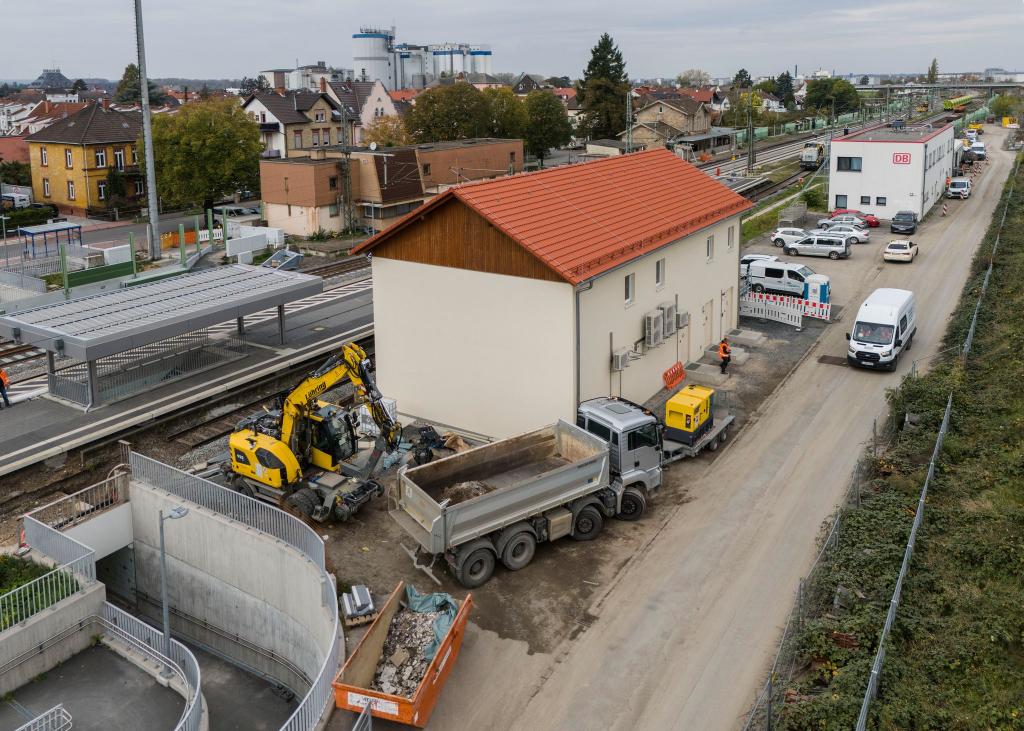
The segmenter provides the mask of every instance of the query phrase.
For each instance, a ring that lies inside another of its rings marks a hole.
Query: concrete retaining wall
[[[328,648],[333,639],[330,612],[337,609],[323,607],[320,570],[294,548],[247,526],[159,490],[133,481],[130,486],[137,585],[140,596],[139,611],[160,624],[159,514],[184,503],[190,512],[183,518],[165,523],[169,605],[182,614],[172,614],[172,630],[276,680],[301,696],[305,694],[325,658],[320,648]]]
[[[0,634],[0,670],[6,669],[10,663],[18,663],[0,675],[0,696],[24,685],[40,674],[50,670],[89,646],[93,635],[99,633],[92,621],[86,621],[95,615],[99,615],[105,600],[105,586],[96,581],[92,585]],[[60,636],[67,630],[68,634]]]

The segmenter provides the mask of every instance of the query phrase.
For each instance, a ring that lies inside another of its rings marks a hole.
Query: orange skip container
[[[459,654],[473,602],[471,593],[463,601],[454,600],[459,607],[456,617],[411,699],[369,689],[383,651],[383,647],[392,618],[399,608],[405,585],[401,581],[384,605],[379,616],[374,620],[367,631],[343,666],[333,685],[337,708],[360,712],[369,704],[372,716],[422,728],[426,726],[450,672]]]

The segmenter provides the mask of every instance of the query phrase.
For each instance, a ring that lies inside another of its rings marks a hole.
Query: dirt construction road
[[[965,282],[970,260],[986,229],[1011,165],[1011,154],[1000,150],[1002,131],[988,127],[989,163],[970,200],[950,202],[951,216],[942,219],[936,210],[915,237],[922,253],[912,265],[882,264],[879,249],[890,237],[886,228],[876,229],[878,240],[856,250],[855,255],[875,258],[856,281],[845,282],[845,320],[830,327],[793,374],[762,406],[743,432],[716,459],[697,470],[686,469],[690,501],[677,507],[658,505],[675,513],[642,552],[635,555],[591,608],[588,620],[552,654],[528,654],[522,644],[479,631],[461,657],[431,724],[432,729],[696,729],[702,731],[739,728],[770,665],[798,583],[811,564],[821,523],[842,499],[858,457],[871,434],[873,418],[885,414],[884,390],[910,369],[912,360],[936,352],[950,313]],[[909,356],[902,359],[897,374],[871,372],[817,362],[820,355],[846,356],[845,331],[865,296],[882,285],[914,289],[918,298],[919,329]]]

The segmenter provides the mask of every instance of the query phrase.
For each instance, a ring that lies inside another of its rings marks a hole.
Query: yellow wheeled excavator
[[[230,459],[221,466],[231,485],[240,492],[286,506],[315,521],[346,520],[371,498],[383,494],[383,488],[371,478],[383,454],[395,451],[401,442],[402,426],[387,413],[372,375],[365,351],[356,343],[349,343],[312,373],[283,399],[280,409],[270,410],[243,419],[229,438]],[[373,447],[361,465],[347,461],[358,453],[358,408],[361,404],[366,406],[379,431]],[[346,407],[320,400],[321,395],[346,380],[351,381],[356,393],[356,406]]]

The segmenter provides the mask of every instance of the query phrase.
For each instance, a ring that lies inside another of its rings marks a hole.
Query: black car
[[[909,211],[900,211],[891,219],[890,226],[890,231],[894,233],[899,233],[912,234],[916,232],[918,220],[916,213]]]

